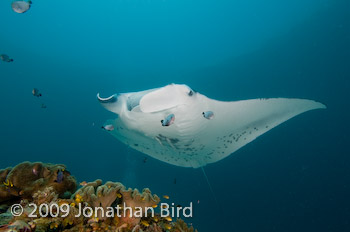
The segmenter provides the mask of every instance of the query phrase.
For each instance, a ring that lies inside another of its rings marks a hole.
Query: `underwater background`
[[[15,60],[11,63],[0,62],[0,145],[1,169],[27,160],[65,164],[78,181],[92,181],[96,179],[119,181],[128,187],[149,188],[158,195],[168,194],[172,202],[185,206],[194,202],[194,217],[185,220],[201,231],[350,231],[350,151],[349,147],[350,53],[350,0],[296,0],[292,1],[222,0],[158,0],[54,1],[34,0],[31,9],[23,15],[12,12],[10,0],[0,0],[0,54],[6,54]],[[225,101],[259,98],[284,97],[313,99],[326,104],[328,108],[305,113],[275,128],[223,160],[204,167],[219,203],[215,202],[201,170],[173,166],[150,157],[144,162],[146,155],[129,148],[101,129],[104,121],[116,116],[102,108],[95,97],[99,91],[103,97],[116,93],[139,91],[163,86],[171,83],[185,84],[208,97]],[[31,90],[38,87],[43,96],[39,98],[33,97]],[[41,108],[43,102],[48,108]]]

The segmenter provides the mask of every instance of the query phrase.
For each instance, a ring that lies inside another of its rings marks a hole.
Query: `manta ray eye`
[[[188,94],[189,96],[193,96],[193,94],[194,94],[192,90],[190,90]]]

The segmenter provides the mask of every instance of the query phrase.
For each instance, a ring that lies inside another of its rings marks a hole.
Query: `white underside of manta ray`
[[[119,115],[116,119],[108,120],[105,125],[113,125],[113,130],[108,130],[108,132],[127,145],[154,158],[177,166],[198,168],[221,160],[268,131],[289,119],[309,110],[326,108],[326,106],[313,100],[278,98],[245,100],[228,102],[214,100],[192,90],[186,85],[171,84],[164,87],[138,92],[116,94],[106,98],[97,97],[101,104],[108,110]],[[170,117],[173,119],[170,125],[164,126],[163,121]],[[205,117],[207,112],[211,113],[210,117]]]

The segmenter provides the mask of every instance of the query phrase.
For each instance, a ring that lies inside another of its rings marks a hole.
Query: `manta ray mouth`
[[[112,112],[119,114],[124,109],[128,111],[139,112],[141,112],[140,107],[140,103],[142,98],[149,93],[154,91],[157,89],[150,89],[152,90],[147,90],[145,91],[128,93],[126,94],[122,93],[114,94],[108,97],[101,97],[99,93],[97,94],[97,98],[100,103],[107,109]]]
[[[140,112],[141,112],[140,107],[140,102],[143,97],[151,92],[155,91],[153,90],[149,90],[151,91],[146,91],[131,93],[133,94],[128,95],[126,102],[127,108],[129,111]]]
[[[134,95],[130,95],[127,99],[127,103],[126,101],[127,107],[127,109],[130,111],[138,111],[140,102],[141,98],[146,94],[141,95],[137,95],[133,94]]]

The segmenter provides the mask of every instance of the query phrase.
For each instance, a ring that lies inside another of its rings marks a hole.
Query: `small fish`
[[[87,184],[87,182],[85,181],[83,181],[81,182],[80,183],[81,186],[86,186]]]
[[[152,205],[152,208],[157,208],[159,206],[155,204],[156,205]]]
[[[113,131],[114,130],[114,126],[110,124],[108,125],[102,126],[101,128],[108,131]]]
[[[12,182],[8,180],[5,181],[7,182],[3,182],[4,186],[7,187],[13,187],[14,186]]]
[[[200,202],[200,200],[198,200],[197,203],[198,205]]]
[[[209,120],[213,119],[214,117],[214,113],[211,111],[205,111],[207,112],[202,112],[203,117]]]
[[[43,103],[41,105],[42,106],[40,107],[44,109],[48,107]]]
[[[33,96],[39,97],[43,96],[42,95],[37,88],[33,88],[32,92]]]
[[[32,3],[31,1],[26,1],[20,0],[22,1],[16,1],[12,2],[11,6],[14,12],[19,13],[24,13],[29,10],[30,7]]]
[[[66,204],[71,204],[66,200],[60,200],[58,203],[59,206]]]
[[[174,123],[175,119],[175,115],[173,114],[168,115],[164,120],[161,120],[161,125],[164,126],[169,126]]]
[[[32,170],[32,172],[34,175],[38,175],[39,173],[38,169],[34,167]]]
[[[168,230],[170,230],[172,228],[171,225],[167,224],[164,224],[164,228]]]
[[[122,195],[119,193],[117,193],[117,197],[120,198],[122,198]]]
[[[58,223],[54,222],[55,223],[50,224],[50,229],[53,229],[58,228],[59,224],[58,226]],[[26,230],[25,229],[25,231],[26,231]]]
[[[1,54],[0,57],[1,60],[5,62],[13,62],[13,58],[12,60],[8,55],[4,54]]]
[[[79,199],[77,198],[81,198],[83,197],[79,194],[77,194],[76,193],[75,198]]]
[[[99,222],[99,218],[97,217],[93,217],[89,219],[88,222],[89,223],[98,223]]]
[[[178,204],[177,206],[176,204],[176,208],[182,208],[182,206]]]
[[[163,219],[167,220],[169,222],[173,221],[171,220],[173,219],[169,216],[168,216]]]
[[[147,227],[150,225],[147,221],[143,220],[141,220],[141,224]]]
[[[64,170],[65,169],[61,170],[58,170],[57,174],[57,178],[56,178],[55,182],[60,183],[63,181],[64,175],[63,176],[64,172],[63,174]]]
[[[143,160],[143,163],[146,163],[148,158],[146,156]]]
[[[163,210],[164,209],[168,207],[167,205],[162,205]]]
[[[167,195],[163,195],[163,198],[167,199],[171,198]]]

